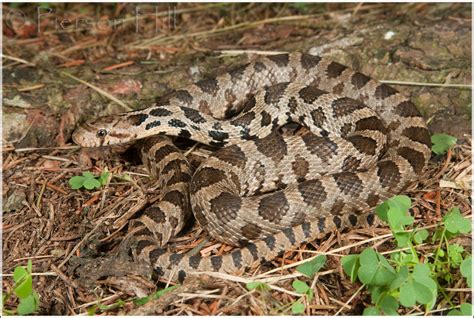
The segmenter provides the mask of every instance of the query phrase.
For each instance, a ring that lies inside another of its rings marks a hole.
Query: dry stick
[[[74,247],[61,263],[57,266],[58,269],[65,265],[66,263],[85,241],[89,239],[90,236],[92,236],[92,234],[96,232],[96,231],[99,227],[107,218],[106,216],[101,218],[94,228],[85,235],[78,244],[77,243]]]
[[[146,47],[151,45],[155,45],[161,43],[170,43],[179,40],[192,37],[204,37],[221,33],[241,28],[249,28],[258,26],[262,24],[269,23],[284,21],[288,21],[301,20],[307,19],[314,18],[322,14],[316,14],[314,15],[292,16],[288,16],[276,18],[271,18],[257,21],[253,22],[245,22],[230,26],[217,29],[208,30],[187,34],[176,35],[168,37],[159,36],[148,40],[143,42],[141,46],[137,45],[137,47]]]
[[[20,58],[15,57],[3,54],[1,54],[0,53],[1,57],[18,62],[29,66],[36,66],[35,64]]]
[[[66,72],[62,72],[60,73],[75,80],[93,89],[104,96],[118,104],[128,111],[132,111],[133,109],[123,102],[115,97],[111,94],[100,88],[89,83],[74,76],[73,75]]]
[[[337,316],[345,309],[343,308],[348,308],[345,306],[349,306],[349,310],[351,307],[350,308],[349,304],[360,292],[365,286],[365,284],[362,284],[359,289],[348,299],[344,306],[341,307],[335,314],[335,316]]]
[[[381,83],[397,85],[419,86],[437,87],[446,88],[454,88],[467,89],[471,90],[472,89],[472,85],[468,84],[459,84],[439,83],[433,83],[413,82],[409,82],[394,80],[380,80]]]
[[[43,150],[74,150],[82,148],[79,146],[65,146],[63,147],[32,147],[15,149],[11,149],[18,153],[25,152],[33,152]]]
[[[161,35],[151,39],[141,42],[141,46],[144,46],[145,48],[150,45],[166,42],[171,42],[182,39],[191,37],[195,37],[208,36],[217,34],[241,28],[242,29],[250,28],[258,26],[263,24],[287,21],[291,21],[302,20],[320,17],[328,14],[326,13],[328,12],[310,15],[289,16],[270,18],[252,22],[245,22],[238,24],[225,27],[219,29],[215,29],[197,32],[185,35],[178,35],[167,37]],[[359,11],[366,10],[370,10],[377,9],[386,5],[382,4],[379,5],[375,5],[363,6],[359,7]],[[334,11],[333,13],[338,12],[351,12],[355,8],[348,8]],[[136,47],[139,47],[140,41],[135,42],[129,45],[133,45],[137,44]]]
[[[195,275],[197,276],[203,274],[213,277],[219,278],[227,280],[241,283],[245,283],[254,282],[254,280],[249,279],[224,273],[204,271],[205,272],[195,272],[190,274]],[[267,284],[270,288],[279,291],[295,296],[301,296],[300,294],[293,292],[277,286],[271,284]]]

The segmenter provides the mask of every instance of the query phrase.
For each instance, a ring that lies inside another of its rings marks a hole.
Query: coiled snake
[[[145,109],[97,119],[85,123],[74,132],[72,140],[84,147],[95,147],[123,143],[141,139],[143,161],[150,171],[161,180],[162,190],[160,203],[147,209],[141,217],[130,224],[130,233],[137,241],[135,255],[150,261],[159,274],[183,280],[189,271],[215,271],[232,272],[273,259],[281,252],[317,238],[332,230],[374,224],[374,215],[369,211],[378,203],[400,192],[420,175],[430,157],[430,137],[424,121],[414,104],[391,87],[325,58],[301,53],[266,56],[214,78],[202,80],[159,99],[156,104]],[[225,243],[241,247],[226,255],[207,257],[170,253],[160,247],[181,230],[190,212],[190,205],[199,224],[214,238]],[[203,162],[193,175],[186,159],[167,137],[161,135],[185,137],[220,149]],[[290,122],[297,123],[307,129],[294,134],[282,133],[279,128]]]

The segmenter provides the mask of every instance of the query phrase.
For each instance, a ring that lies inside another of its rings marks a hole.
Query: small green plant
[[[427,311],[435,305],[439,293],[446,295],[441,285],[442,282],[452,282],[454,278],[453,273],[460,267],[461,274],[466,278],[469,287],[471,283],[471,257],[467,257],[463,247],[457,244],[450,244],[448,240],[457,235],[471,232],[471,223],[462,216],[458,208],[451,209],[444,217],[444,226],[440,226],[432,235],[431,241],[437,244],[436,252],[424,255],[424,260],[420,262],[420,256],[416,250],[416,245],[421,244],[429,239],[429,232],[425,229],[416,230],[411,228],[415,220],[408,212],[411,205],[411,199],[405,196],[396,196],[381,204],[375,209],[378,217],[387,222],[393,234],[399,250],[390,254],[388,259],[373,249],[368,247],[359,254],[345,256],[341,260],[344,271],[350,278],[352,282],[359,280],[367,289],[371,296],[372,305],[364,310],[364,315],[398,315],[397,311],[401,307],[412,307],[417,304],[424,305]],[[467,311],[465,305],[462,310]]]
[[[250,291],[251,290],[266,291],[270,290],[270,287],[266,284],[265,283],[256,281],[257,282],[249,282],[246,284],[246,288]]]
[[[302,297],[284,306],[281,310],[286,313],[290,308],[293,315],[299,314],[303,314],[305,311],[305,298],[309,304],[314,297],[314,293],[311,287],[305,282],[297,279],[292,282],[292,286],[296,293],[300,294]],[[315,274],[323,267],[326,261],[326,255],[320,255],[309,261],[305,262],[297,267],[296,270],[309,278],[314,278]],[[257,282],[248,282],[245,287],[249,290],[257,290],[261,292],[266,292],[272,289],[268,284],[261,282],[255,281]]]
[[[324,265],[326,261],[326,256],[324,255],[319,255],[312,260],[304,263],[298,266],[296,269],[299,272],[310,278],[314,277],[314,276]]]
[[[445,154],[448,150],[450,148],[456,144],[457,140],[458,139],[454,137],[446,134],[435,134],[431,136],[432,147],[432,151],[437,155]]]
[[[472,308],[472,304],[468,303],[464,303],[460,305],[460,310],[456,309],[451,310],[448,314],[448,316],[472,316],[473,311]]]
[[[119,300],[109,305],[104,305],[99,303],[92,306],[87,309],[87,312],[89,316],[97,315],[99,311],[104,312],[115,309],[119,308],[123,308],[127,303],[132,302],[137,306],[141,306],[149,302],[150,300],[157,299],[166,294],[169,293],[179,287],[181,285],[174,285],[167,288],[157,291],[150,295],[143,297],[139,297],[141,298],[135,297],[130,299],[124,300]]]
[[[35,312],[39,309],[39,297],[36,291],[34,291],[32,281],[32,263],[30,259],[26,267],[20,266],[15,267],[13,275],[14,285],[12,291],[9,292],[3,295],[2,304],[5,304],[6,301],[10,299],[13,292],[19,301],[17,308],[13,310],[8,310],[2,307],[2,311],[4,315],[26,315],[31,314]]]
[[[83,172],[81,176],[74,176],[69,179],[69,184],[71,188],[75,190],[77,189],[84,188],[88,190],[97,189],[106,184],[109,180],[110,172],[104,170],[99,177],[95,177],[91,172],[87,171]]]

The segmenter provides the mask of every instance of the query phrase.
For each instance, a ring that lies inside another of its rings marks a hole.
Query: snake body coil
[[[414,104],[391,87],[344,66],[321,57],[298,53],[264,57],[214,78],[203,80],[163,97],[153,106],[142,110],[101,118],[85,123],[74,132],[73,141],[87,148],[127,142],[148,137],[142,141],[146,166],[162,180],[162,197],[157,206],[150,207],[141,218],[132,222],[131,231],[138,241],[136,254],[151,261],[160,274],[183,280],[189,271],[215,271],[232,272],[273,259],[281,252],[317,238],[332,230],[374,224],[374,215],[369,211],[378,203],[400,192],[420,175],[430,157],[430,137],[424,121]],[[181,229],[189,213],[189,203],[199,224],[213,237],[222,242],[241,247],[226,255],[206,257],[169,253],[158,247]],[[185,137],[209,145],[221,148],[210,156],[192,176],[185,158],[164,135]],[[278,129],[286,124],[295,122],[307,129],[295,134],[281,133]]]

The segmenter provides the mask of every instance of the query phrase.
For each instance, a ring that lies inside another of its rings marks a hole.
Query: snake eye
[[[97,136],[101,138],[105,137],[107,134],[107,130],[105,129],[99,129],[97,132]]]

